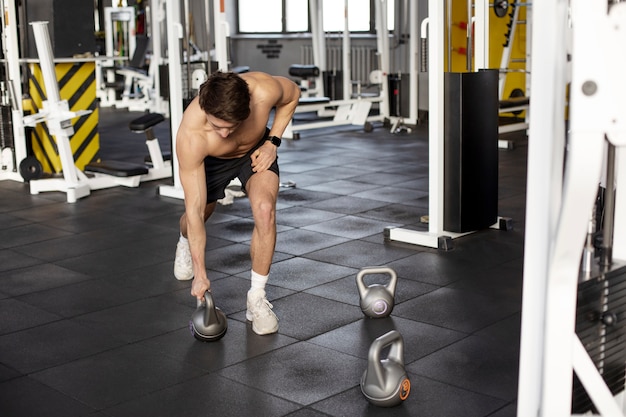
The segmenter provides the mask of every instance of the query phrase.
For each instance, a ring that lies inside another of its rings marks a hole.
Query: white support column
[[[572,385],[572,369],[576,373],[602,416],[623,416],[622,412],[575,333],[576,299],[581,254],[584,243],[588,218],[593,207],[603,165],[605,136],[617,147],[617,168],[623,162],[626,143],[626,105],[621,98],[626,91],[626,84],[620,70],[626,62],[623,55],[614,53],[626,40],[626,3],[608,5],[584,0],[561,1],[536,3],[532,48],[533,58],[532,77],[531,122],[529,139],[527,214],[518,407],[518,415],[546,417],[571,415]],[[565,89],[570,80],[566,56],[571,52],[570,131],[567,147],[567,159],[563,165]],[[624,195],[618,191],[618,204],[622,211],[615,210],[616,222],[620,229],[615,234],[619,256],[624,260],[624,226],[623,213]],[[572,25],[571,51],[568,47],[569,21]],[[618,169],[618,187],[624,176]]]
[[[327,69],[326,51],[325,42],[325,36],[323,28],[323,12],[322,3],[317,0],[309,0],[309,13],[311,20],[312,43],[313,59],[315,65],[319,68],[320,74],[315,79],[315,88],[317,96],[325,96],[326,94],[324,89],[323,74]]]
[[[390,58],[389,39],[387,21],[387,0],[377,0],[375,3],[375,23],[377,39],[377,51],[379,58],[379,63],[382,74],[382,78],[380,86],[380,94],[382,99],[379,105],[379,111],[382,116],[389,117],[390,113],[389,106],[389,92],[388,79],[390,68]]]
[[[439,247],[440,238],[454,237],[460,235],[443,231],[444,175],[443,159],[444,155],[444,79],[443,74],[444,70],[445,8],[445,2],[438,0],[429,0],[428,7],[428,42],[429,84],[429,213],[428,233],[399,228],[389,228],[385,231],[387,239],[435,248]]]
[[[155,112],[163,114],[169,117],[169,103],[161,95],[161,75],[158,67],[164,63],[162,39],[163,41],[162,27],[162,23],[166,20],[163,0],[153,0],[149,6],[150,16],[151,16],[150,35],[152,46],[152,52],[151,66],[153,70],[154,88],[154,108]],[[152,65],[152,60],[155,64]]]
[[[438,0],[429,0],[429,46],[429,233],[437,238],[443,231],[444,178],[444,168],[443,164],[444,156],[444,80],[443,75],[444,71],[445,7],[445,2]]]
[[[418,9],[419,11],[418,2],[407,2],[409,9],[408,8],[410,27],[409,61],[409,83],[410,87],[409,96],[409,117],[408,124],[418,124],[418,112],[419,82],[418,77],[419,73],[418,64],[418,47],[420,40]]]
[[[107,58],[112,58],[103,60],[97,64],[100,68],[98,71],[102,77],[106,78],[106,83],[115,83],[116,79],[115,66],[127,65],[135,50],[136,45],[135,8],[124,6],[118,7],[115,1],[113,6],[104,8],[105,53]],[[124,56],[115,56],[115,42],[114,35],[117,30],[117,23],[120,22],[126,29],[124,32],[128,39],[128,49]],[[106,88],[104,92],[100,93],[102,97],[101,105],[125,107],[123,103],[117,99],[115,89],[111,88]]]
[[[27,157],[27,151],[25,131],[23,123],[22,88],[20,78],[19,50],[15,1],[11,0],[2,0],[3,21],[4,25],[2,33],[7,62],[7,72],[9,83],[7,86],[10,92],[12,108],[13,144],[13,155],[11,155],[15,160],[15,167],[9,172],[0,173],[0,179],[8,179],[18,181],[23,181],[23,179],[16,170],[22,160]],[[2,153],[4,157],[8,153]]]
[[[343,51],[342,58],[343,75],[342,79],[343,89],[343,99],[346,100],[350,99],[352,94],[351,61],[351,44],[348,14],[349,13],[348,6],[348,0],[344,0],[344,27],[342,43],[342,47]]]
[[[542,371],[544,365],[543,350],[545,341],[546,285],[552,238],[557,221],[557,213],[560,206],[562,181],[562,164],[565,132],[564,124],[566,64],[567,0],[536,2],[535,7],[532,38],[532,48],[533,53],[532,68],[530,117],[532,121],[529,131],[526,218],[523,297],[518,398],[518,417],[539,416],[543,392]]]
[[[183,115],[182,78],[181,47],[180,43],[183,38],[183,27],[181,23],[180,8],[180,4],[179,0],[166,0],[166,6],[168,66],[170,100],[170,120],[172,143],[172,161],[174,186],[159,186],[159,193],[162,195],[175,198],[183,199],[184,195],[181,183],[180,183],[178,163],[176,151],[176,135]]]
[[[47,28],[47,22],[32,22],[31,24],[33,29],[34,37],[39,57],[39,61],[45,88],[46,88],[46,99],[49,103],[50,106],[54,106],[61,101],[60,95],[57,82],[53,59],[52,47]]]
[[[489,69],[489,39],[490,13],[489,0],[477,0],[475,4],[475,38],[474,70],[477,71],[480,69]]]
[[[47,99],[43,103],[43,109],[37,114],[24,117],[24,125],[33,126],[38,123],[45,122],[51,135],[55,137],[63,172],[63,179],[52,178],[33,180],[29,181],[31,194],[37,194],[42,191],[49,191],[58,190],[66,193],[68,202],[72,203],[90,193],[90,188],[83,173],[76,168],[69,137],[75,133],[70,119],[92,112],[88,110],[76,112],[70,112],[67,100],[61,100],[55,70],[52,48],[47,26],[48,22],[31,22],[41,70]]]
[[[214,19],[215,41],[215,48],[216,58],[218,65],[218,69],[225,72],[228,71],[229,66],[228,51],[228,38],[230,34],[229,26],[227,21],[224,1],[213,0],[214,8]]]

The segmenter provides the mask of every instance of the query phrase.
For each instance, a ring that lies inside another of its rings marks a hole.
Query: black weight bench
[[[160,148],[158,144],[158,139],[154,136],[153,127],[165,120],[163,115],[156,113],[147,113],[133,120],[129,124],[130,130],[136,133],[145,133],[146,137],[146,143],[150,152],[150,161],[161,159],[160,165],[163,165],[163,157],[160,152]],[[92,162],[85,166],[85,171],[115,176],[116,177],[130,177],[149,174],[149,169],[147,166],[129,162],[112,160],[110,161],[100,161]]]
[[[164,116],[158,113],[147,113],[140,117],[131,121],[129,125],[130,130],[136,133],[141,133],[146,132],[150,139],[156,139],[152,133],[152,127],[156,125],[165,120]]]
[[[129,125],[130,130],[136,133],[145,133],[148,147],[150,151],[150,148],[151,141],[156,140],[152,127],[160,123],[165,120],[163,115],[156,113],[148,113],[130,122]],[[150,154],[145,156],[144,162],[148,164],[152,164],[152,157]],[[171,154],[162,154],[162,160],[171,160]]]
[[[85,166],[85,171],[109,175],[117,177],[129,177],[143,175],[147,174],[149,171],[147,167],[142,165],[138,165],[134,163],[121,161],[95,161]]]
[[[290,66],[288,72],[290,76],[296,77],[300,79],[299,85],[301,91],[306,93],[308,91],[311,84],[309,80],[310,78],[314,78],[320,76],[320,71],[318,67],[314,65],[307,65],[295,64]],[[300,103],[303,104],[313,104],[311,103],[306,103],[301,100]],[[304,96],[308,98],[308,94]]]
[[[304,80],[310,77],[315,77],[319,76],[320,72],[318,67],[314,65],[304,65],[294,64],[289,67],[289,75],[300,78]],[[304,96],[299,99],[299,105],[304,105],[325,104],[330,102],[330,98],[326,97],[310,96]],[[301,91],[307,91],[307,88],[301,86]]]
[[[320,71],[318,67],[314,65],[304,65],[294,64],[289,67],[289,75],[300,78],[316,77],[320,75]]]

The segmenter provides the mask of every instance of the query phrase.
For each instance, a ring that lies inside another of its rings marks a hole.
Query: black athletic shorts
[[[253,148],[242,157],[229,159],[217,158],[209,156],[204,159],[204,166],[206,175],[207,193],[207,204],[214,202],[225,197],[225,189],[233,179],[238,178],[242,185],[242,189],[245,193],[245,187],[249,179],[254,173],[252,170],[250,157],[255,150],[264,144],[269,134],[269,129],[266,129],[265,135]],[[269,170],[279,175],[278,157],[270,166]]]

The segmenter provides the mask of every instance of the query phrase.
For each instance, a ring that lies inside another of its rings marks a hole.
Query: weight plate
[[[19,170],[20,174],[27,182],[31,180],[41,178],[43,172],[42,165],[36,157],[32,156],[28,156],[21,161],[19,166]]]

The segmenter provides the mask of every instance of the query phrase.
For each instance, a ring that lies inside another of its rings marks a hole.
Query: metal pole
[[[179,126],[182,119],[183,109],[182,84],[182,73],[180,53],[180,42],[183,37],[184,28],[181,24],[180,13],[180,5],[179,0],[166,0],[167,43],[168,57],[168,67],[170,102],[170,129],[172,141],[172,158],[174,186],[160,186],[159,193],[166,196],[183,199],[184,195],[178,172],[178,162],[176,152],[176,137]]]
[[[320,74],[315,79],[315,90],[318,96],[326,96],[323,79],[323,75],[326,70],[326,58],[325,37],[323,29],[323,14],[322,3],[315,0],[310,0],[309,3],[310,8],[309,9],[311,20],[312,41],[313,59],[314,65],[318,67]]]
[[[418,46],[420,39],[418,28],[418,6],[417,2],[411,2],[407,4],[408,8],[404,13],[410,13],[410,42],[411,42],[409,50],[409,71],[410,69],[409,80],[410,89],[409,96],[409,113],[410,123],[418,124],[418,95],[419,91],[418,68]]]
[[[13,99],[12,108],[12,119],[14,139],[14,157],[17,166],[23,159],[27,157],[27,152],[25,132],[22,119],[23,115],[22,96],[22,85],[20,81],[19,49],[16,8],[14,0],[3,0],[3,20],[4,26],[2,35],[5,42],[7,64],[7,75],[9,79],[9,83],[8,87]],[[21,176],[17,175],[13,179],[22,180]]]
[[[489,0],[478,0],[475,7],[475,19],[476,23],[474,25],[475,29],[474,38],[475,49],[474,58],[474,67],[476,71],[489,68],[489,39],[490,15]]]
[[[389,92],[388,77],[390,68],[388,27],[387,26],[387,0],[377,0],[375,3],[377,46],[377,52],[379,57],[380,67],[382,74],[381,90],[382,100],[379,105],[379,110],[380,114],[388,117],[390,113],[389,106]]]
[[[466,68],[468,72],[472,72],[473,39],[473,0],[467,0],[467,40],[466,49],[467,53],[466,58]]]
[[[222,71],[228,71],[228,57],[227,40],[229,36],[229,27],[226,18],[225,5],[223,0],[214,0],[214,19],[215,41],[216,58],[218,63],[218,69]]]
[[[447,22],[446,28],[447,48],[446,61],[447,59],[447,71],[450,72],[452,71],[452,61],[451,57],[452,51],[452,38],[451,34],[452,22],[452,0],[447,0],[446,6]]]
[[[532,29],[532,49],[533,53],[531,87],[530,119],[528,156],[525,247],[524,254],[524,272],[517,416],[522,417],[539,415],[542,390],[542,371],[544,364],[543,351],[545,336],[546,296],[546,282],[551,251],[551,242],[561,196],[562,178],[562,164],[556,162],[563,160],[565,91],[566,70],[565,65],[567,7],[566,0],[538,2]]]
[[[444,57],[444,7],[445,3],[440,0],[429,0],[428,8],[429,12],[429,43],[428,47],[429,55],[429,177],[429,232],[437,237],[443,233],[443,216],[444,186],[443,182],[444,174],[443,170],[444,144],[444,81],[443,77]]]
[[[49,22],[31,22],[32,26],[42,74],[46,91],[46,100],[43,107],[48,114],[47,126],[51,134],[55,136],[61,162],[63,169],[63,176],[69,188],[75,188],[78,184],[78,177],[69,140],[69,136],[74,133],[71,124],[67,127],[68,120],[61,119],[61,114],[69,111],[67,101],[62,102],[60,96],[53,58],[52,48],[47,26]]]
[[[183,38],[184,44],[184,49],[186,53],[185,66],[186,72],[187,88],[184,94],[184,99],[186,103],[190,102],[192,98],[191,90],[191,64],[190,31],[191,25],[189,21],[190,10],[189,7],[189,0],[184,0],[184,15],[183,19],[184,25],[184,34]]]
[[[344,0],[344,26],[342,47],[343,51],[342,61],[343,71],[343,99],[345,100],[350,99],[352,94],[351,81],[352,81],[351,74],[351,45],[348,14],[348,0]]]
[[[612,251],[614,231],[615,211],[615,160],[616,150],[614,145],[609,142],[607,145],[607,155],[606,160],[607,166],[605,195],[604,202],[604,213],[602,250],[600,264],[604,267],[611,266],[613,257]]]

